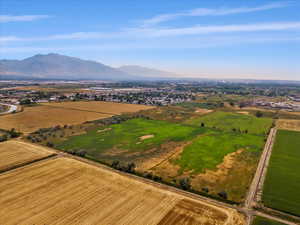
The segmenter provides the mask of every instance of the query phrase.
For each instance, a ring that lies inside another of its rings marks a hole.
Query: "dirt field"
[[[7,170],[16,166],[21,165],[25,163],[31,162],[35,160],[43,158],[53,154],[54,153],[44,147],[35,145],[32,144],[19,141],[8,141],[0,143],[0,171]]]
[[[88,121],[109,117],[116,114],[120,114],[124,112],[133,112],[149,108],[148,106],[102,102],[69,102],[67,103],[51,103],[47,105],[31,107],[26,107],[23,112],[2,116],[0,118],[0,128],[8,130],[14,128],[21,132],[28,133],[32,132],[40,128],[46,128],[51,127],[56,125],[75,124],[79,124]]]
[[[289,130],[300,131],[300,120],[296,120],[284,119],[280,119],[276,121],[276,127],[279,129],[284,129]]]
[[[67,224],[80,225],[84,224],[127,225],[175,224],[236,225],[245,224],[244,218],[234,210],[222,208],[187,198],[175,193],[149,185],[110,171],[68,158],[56,158],[37,163],[0,175],[0,203],[1,207],[0,216],[0,224]]]

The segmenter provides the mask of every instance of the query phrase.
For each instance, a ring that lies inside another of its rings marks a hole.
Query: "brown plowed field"
[[[34,161],[40,159],[44,158],[50,155],[54,154],[54,152],[52,152],[46,148],[44,147],[35,145],[28,143],[17,141],[8,141],[0,143],[0,171],[8,170],[8,169]]]
[[[46,105],[30,107],[25,107],[23,112],[2,116],[0,118],[0,128],[8,130],[14,128],[21,132],[28,133],[35,131],[41,128],[46,128],[58,125],[73,124],[78,124],[82,123],[86,121],[90,121],[100,119],[127,112],[134,112],[150,108],[152,108],[148,106],[128,104],[124,104],[105,102],[96,102],[72,102],[54,103],[50,103]]]
[[[10,225],[15,224],[53,224],[92,225],[96,224],[113,225],[136,225],[177,224],[234,225],[244,225],[243,217],[234,210],[213,206],[207,203],[189,199],[173,192],[158,188],[108,170],[90,165],[70,158],[56,158],[40,162],[0,175],[0,224]],[[173,220],[169,215],[175,215],[181,220]]]

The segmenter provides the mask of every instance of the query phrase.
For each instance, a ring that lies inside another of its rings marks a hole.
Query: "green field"
[[[232,132],[228,132],[210,131],[204,135],[199,137],[195,140],[189,145],[185,147],[180,157],[175,163],[179,164],[182,170],[187,170],[192,171],[195,173],[199,173],[204,172],[204,169],[215,169],[217,165],[221,163],[226,155],[241,149],[252,152],[261,152],[264,142],[264,137],[257,135],[236,133]]]
[[[300,216],[300,156],[300,132],[283,130],[278,130],[276,140],[273,149],[264,186],[263,197],[263,201],[265,205],[269,207],[287,212]]]
[[[178,103],[177,105],[188,109],[192,109],[195,110],[195,108],[200,108],[211,109],[215,109],[219,107],[221,107],[219,103],[202,102],[184,102],[182,103]]]
[[[190,119],[186,121],[187,124],[194,125],[199,125],[203,123],[208,127],[212,127],[223,130],[230,130],[235,129],[244,132],[247,130],[248,133],[257,134],[266,134],[271,126],[272,124],[272,119],[268,118],[258,118],[252,115],[246,115],[237,113],[217,111],[217,112],[212,113],[202,116],[195,118]]]
[[[157,147],[165,142],[172,141],[176,142],[189,140],[201,133],[205,132],[205,128],[198,128],[179,124],[171,123],[164,121],[140,119],[132,119],[125,122],[106,127],[102,127],[89,131],[85,134],[71,137],[61,143],[56,144],[56,147],[62,150],[85,150],[89,156],[97,158],[106,151],[110,149],[115,149],[122,150],[125,152],[137,152]],[[153,135],[153,137],[142,140],[141,137],[147,135]]]
[[[287,225],[276,221],[274,221],[261,217],[257,216],[252,223],[252,225]]]
[[[131,119],[121,123],[108,126],[99,126],[91,128],[87,133],[60,139],[53,141],[56,148],[66,151],[79,151],[84,150],[88,157],[99,160],[106,163],[110,163],[117,160],[123,163],[134,162],[139,168],[141,172],[149,172],[160,177],[167,182],[172,182],[179,179],[183,176],[188,176],[191,180],[194,190],[200,191],[204,187],[209,188],[209,194],[215,196],[220,192],[225,190],[228,195],[228,199],[238,202],[243,201],[254,173],[262,149],[264,144],[265,135],[259,134],[257,126],[255,132],[239,132],[239,130],[234,131],[225,126],[221,118],[213,116],[208,122],[223,125],[214,130],[212,125],[203,127],[194,123],[184,124],[179,121],[177,123],[171,122],[173,119],[190,118],[194,115],[188,117],[189,113],[178,106],[171,107],[162,107],[155,111],[147,112],[152,119]],[[199,179],[207,169],[212,171],[216,171],[218,166],[223,163],[225,155],[242,150],[235,154],[230,160],[230,165],[226,163],[227,167],[215,176],[213,180],[207,178],[203,179]],[[237,117],[227,119],[228,126],[233,127],[237,124],[241,123],[242,119],[245,115],[237,114]],[[254,125],[249,122],[242,125],[246,128],[248,125],[254,126],[260,123],[261,120],[251,116],[245,116],[250,118]],[[156,117],[169,119],[168,121],[156,119]],[[177,154],[176,149],[181,150],[179,146],[183,147],[182,151]],[[149,163],[153,163],[153,158],[155,164],[148,167]],[[220,112],[223,115],[228,116],[228,113]],[[144,136],[150,137],[143,140]],[[143,167],[144,162],[147,166]],[[157,162],[165,162],[161,164]],[[165,158],[171,156],[171,158]]]

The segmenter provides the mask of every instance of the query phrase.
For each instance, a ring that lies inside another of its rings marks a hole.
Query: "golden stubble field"
[[[43,103],[43,105],[55,107],[59,107],[68,109],[81,110],[95,112],[113,114],[117,114],[135,112],[142,110],[150,109],[156,107],[150,106],[141,105],[133,104],[128,104],[111,102],[95,101],[74,101],[70,102],[63,102],[47,103]]]
[[[12,141],[8,141],[0,143],[0,171],[4,171],[33,161],[44,158],[53,154],[55,153],[45,147],[19,141],[11,140]]]
[[[284,129],[289,130],[300,131],[300,120],[283,119],[280,119],[276,121],[276,127],[279,129]]]
[[[109,117],[113,115],[129,112],[135,112],[141,110],[145,110],[152,107],[141,105],[125,104],[106,102],[98,102],[92,101],[90,102],[74,102],[52,103],[46,104],[39,106],[29,107],[25,107],[23,112],[16,113],[3,116],[0,116],[0,128],[8,130],[14,128],[21,132],[28,133],[35,131],[41,128],[45,128],[52,127],[57,125],[74,124],[79,124],[88,121],[100,119]]]
[[[244,217],[232,209],[217,207],[201,201],[197,201],[173,192],[144,183],[123,175],[73,159],[60,157],[39,162],[0,175],[0,203],[1,207],[0,216],[0,224],[27,224],[64,224],[80,225],[85,224],[92,225],[96,224],[115,225],[130,225],[183,224],[190,225],[194,224],[217,225],[240,225],[245,224]]]

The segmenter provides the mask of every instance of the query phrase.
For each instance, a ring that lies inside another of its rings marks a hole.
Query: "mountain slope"
[[[32,77],[50,79],[95,79],[99,80],[104,79],[115,80],[129,79],[132,77],[130,75],[124,72],[97,62],[56,54],[51,53],[46,55],[36,55],[32,57],[21,60],[0,60],[0,75],[5,76],[13,76]]]

